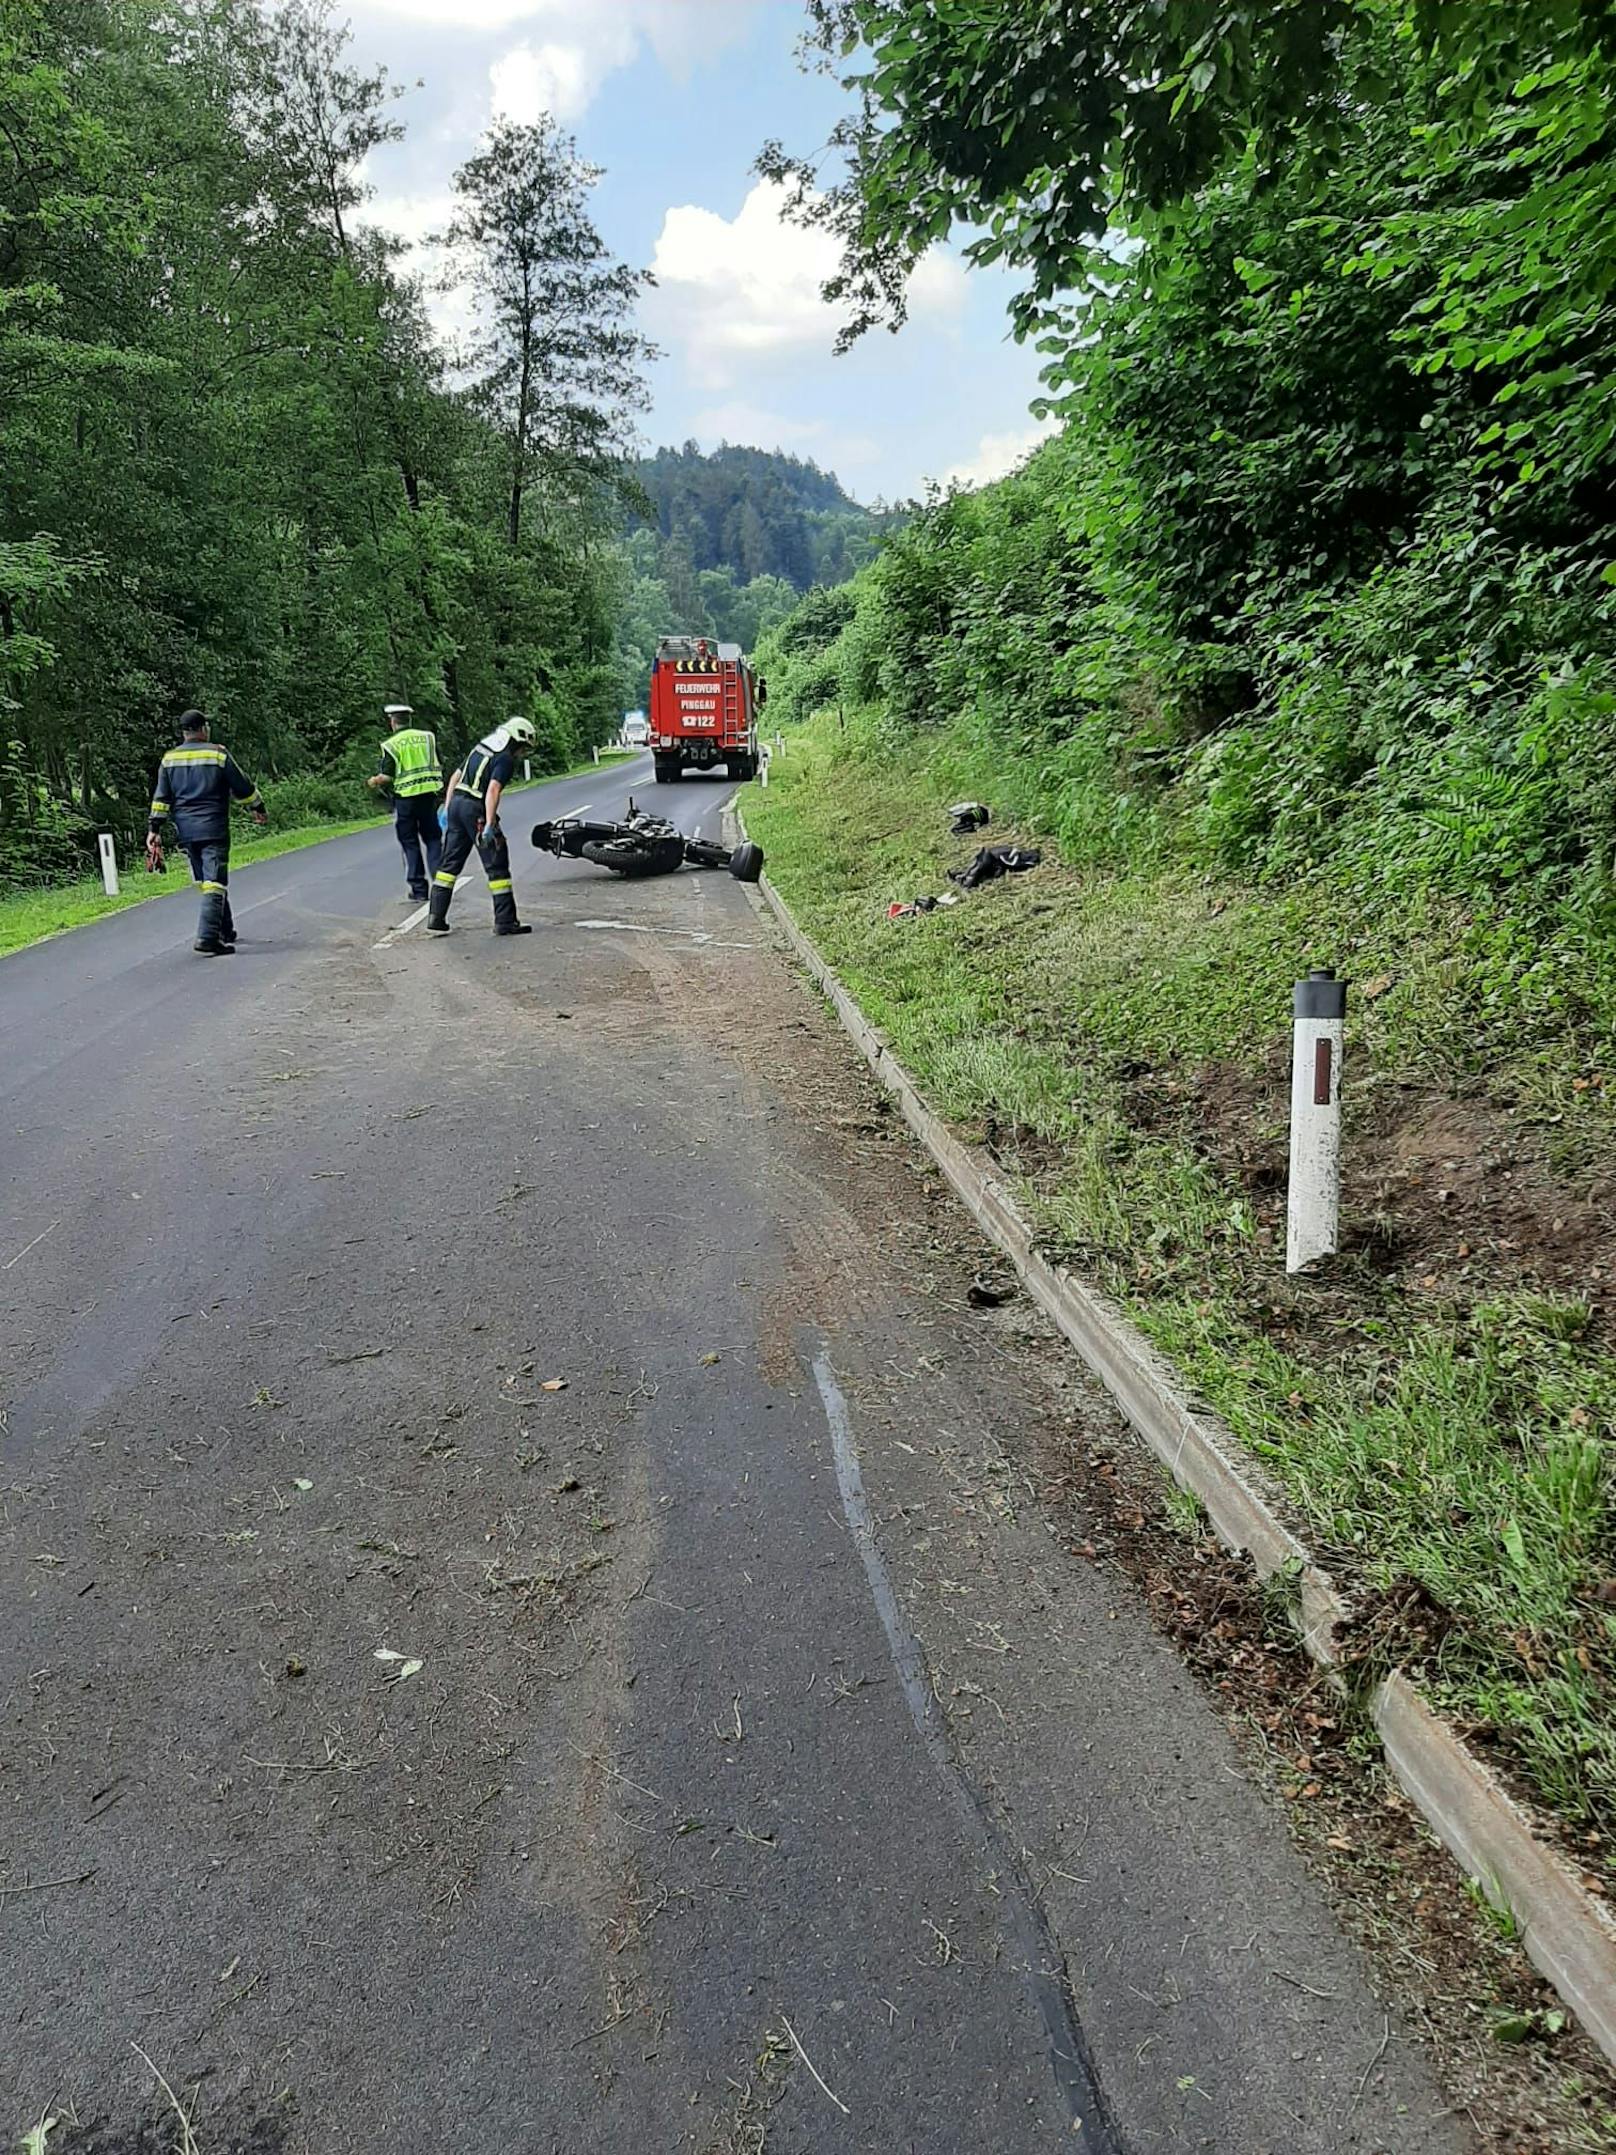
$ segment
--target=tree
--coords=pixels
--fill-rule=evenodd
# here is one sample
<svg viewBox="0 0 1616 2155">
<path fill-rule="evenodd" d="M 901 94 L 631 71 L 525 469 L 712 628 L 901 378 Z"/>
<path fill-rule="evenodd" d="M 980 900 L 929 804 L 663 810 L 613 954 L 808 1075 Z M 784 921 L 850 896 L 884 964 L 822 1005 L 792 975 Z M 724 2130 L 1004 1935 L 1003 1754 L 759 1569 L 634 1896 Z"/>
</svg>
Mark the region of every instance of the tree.
<svg viewBox="0 0 1616 2155">
<path fill-rule="evenodd" d="M 1450 122 L 1477 136 L 1529 70 L 1534 91 L 1552 86 L 1560 128 L 1575 132 L 1581 85 L 1551 71 L 1590 62 L 1607 79 L 1616 29 L 1609 9 L 1589 0 L 1199 0 L 889 0 L 809 0 L 809 50 L 852 99 L 819 158 L 794 157 L 776 141 L 765 145 L 757 169 L 790 188 L 793 213 L 839 237 L 844 258 L 825 295 L 850 307 L 841 349 L 873 325 L 902 321 L 907 278 L 925 251 L 962 226 L 974 234 L 963 251 L 972 263 L 1004 262 L 1029 274 L 1013 313 L 1020 334 L 1070 319 L 1063 302 L 1075 291 L 1108 288 L 1111 263 L 1100 243 L 1119 229 L 1138 237 L 1169 229 L 1183 203 L 1242 154 L 1262 181 L 1295 171 L 1299 159 L 1326 176 L 1342 133 L 1408 78 L 1386 62 L 1389 42 L 1431 58 Z"/>
<path fill-rule="evenodd" d="M 1034 327 L 1041 307 L 1071 287 L 1090 250 L 1119 219 L 1133 227 L 1206 180 L 1235 146 L 1255 133 L 1264 160 L 1279 166 L 1295 142 L 1326 133 L 1340 81 L 1340 54 L 1356 0 L 1105 0 L 938 0 L 922 9 L 904 0 L 809 0 L 809 47 L 853 99 L 819 159 L 792 157 L 777 141 L 764 146 L 757 169 L 788 187 L 794 215 L 832 231 L 843 243 L 843 262 L 824 295 L 851 307 L 840 350 L 873 325 L 901 323 L 907 278 L 926 251 L 961 224 L 977 232 L 964 251 L 972 263 L 1006 262 L 1033 275 L 1016 311 L 1019 329 Z"/>
<path fill-rule="evenodd" d="M 606 474 L 627 450 L 629 416 L 647 402 L 640 369 L 656 352 L 629 323 L 634 304 L 649 276 L 612 260 L 588 214 L 588 194 L 600 176 L 546 115 L 534 124 L 496 123 L 480 152 L 457 171 L 454 183 L 460 204 L 447 235 L 480 306 L 483 326 L 470 343 L 478 403 L 503 432 L 508 458 L 506 537 L 513 552 L 522 544 L 524 501 L 531 482 L 543 471 L 565 480 Z"/>
<path fill-rule="evenodd" d="M 353 813 L 373 751 L 378 705 L 390 690 L 433 712 L 462 741 L 546 687 L 555 695 L 557 742 L 598 737 L 619 581 L 611 538 L 623 514 L 602 438 L 596 468 L 571 467 L 510 547 L 510 442 L 484 403 L 449 382 L 417 291 L 400 276 L 398 247 L 360 220 L 364 157 L 397 132 L 386 75 L 353 66 L 321 0 L 0 0 L 0 881 L 72 871 L 102 828 L 137 831 L 175 711 L 199 703 L 260 775 L 285 782 L 293 812 Z"/>
</svg>

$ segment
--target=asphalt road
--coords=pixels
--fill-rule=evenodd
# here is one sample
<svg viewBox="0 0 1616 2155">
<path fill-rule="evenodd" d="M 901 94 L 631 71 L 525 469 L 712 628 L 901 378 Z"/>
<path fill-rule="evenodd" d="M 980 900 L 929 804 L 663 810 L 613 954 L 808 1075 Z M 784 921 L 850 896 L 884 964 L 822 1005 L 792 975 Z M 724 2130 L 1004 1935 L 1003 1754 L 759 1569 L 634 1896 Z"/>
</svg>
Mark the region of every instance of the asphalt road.
<svg viewBox="0 0 1616 2155">
<path fill-rule="evenodd" d="M 161 900 L 0 962 L 0 1393 L 0 2147 L 56 2116 L 46 2155 L 369 2155 L 851 2151 L 1458 2155 L 1468 2143 L 1205 1701 L 1122 1578 L 1053 1541 L 1013 1461 L 1029 1429 L 1078 1456 L 1094 1402 L 1018 1313 L 973 1311 L 963 1291 L 981 1254 L 740 887 L 718 874 L 633 886 L 526 846 L 532 818 L 653 794 L 646 760 L 514 798 L 507 813 L 526 940 L 496 941 L 475 870 L 441 942 L 410 929 L 396 849 L 381 831 L 253 866 L 234 879 L 239 955 L 194 959 L 190 896 Z M 713 835 L 725 785 L 692 779 L 654 800 Z"/>
</svg>

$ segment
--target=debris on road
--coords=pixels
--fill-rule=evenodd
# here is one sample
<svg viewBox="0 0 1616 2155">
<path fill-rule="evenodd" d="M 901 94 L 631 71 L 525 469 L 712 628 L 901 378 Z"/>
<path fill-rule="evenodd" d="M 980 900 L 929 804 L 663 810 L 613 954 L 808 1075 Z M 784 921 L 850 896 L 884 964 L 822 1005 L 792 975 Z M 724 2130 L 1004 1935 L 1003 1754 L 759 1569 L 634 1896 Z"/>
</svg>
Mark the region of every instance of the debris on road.
<svg viewBox="0 0 1616 2155">
<path fill-rule="evenodd" d="M 821 2090 L 844 2116 L 851 2116 L 849 2106 L 831 2090 L 811 2060 L 791 2024 L 782 2013 L 780 2022 L 797 2054 Z"/>
<path fill-rule="evenodd" d="M 1018 1291 L 1016 1283 L 1011 1279 L 994 1280 L 978 1274 L 967 1287 L 967 1300 L 973 1306 L 979 1308 L 996 1308 L 1013 1299 Z"/>
<path fill-rule="evenodd" d="M 192 2089 L 191 2112 L 182 2105 L 167 2078 L 139 2043 L 131 2041 L 131 2047 L 156 2080 L 174 2113 L 180 2128 L 180 2136 L 176 2146 L 176 2155 L 201 2155 L 192 2126 L 192 2115 L 196 2102 L 196 2089 Z"/>
<path fill-rule="evenodd" d="M 390 1648 L 384 1647 L 375 1651 L 374 1658 L 378 1661 L 391 1665 L 384 1674 L 382 1679 L 384 1683 L 395 1684 L 408 1680 L 418 1674 L 424 1666 L 424 1659 L 417 1657 L 410 1657 Z"/>
<path fill-rule="evenodd" d="M 946 811 L 950 819 L 950 830 L 955 835 L 967 835 L 987 826 L 991 820 L 991 811 L 984 803 L 969 801 L 962 801 L 954 804 Z"/>
</svg>

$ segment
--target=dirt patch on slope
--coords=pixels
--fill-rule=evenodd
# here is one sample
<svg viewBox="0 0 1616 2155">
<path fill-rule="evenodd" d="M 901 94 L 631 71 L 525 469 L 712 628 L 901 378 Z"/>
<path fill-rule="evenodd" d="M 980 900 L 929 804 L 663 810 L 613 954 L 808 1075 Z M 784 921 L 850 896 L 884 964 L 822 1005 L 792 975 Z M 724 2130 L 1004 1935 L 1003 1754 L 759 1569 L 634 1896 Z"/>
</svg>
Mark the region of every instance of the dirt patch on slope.
<svg viewBox="0 0 1616 2155">
<path fill-rule="evenodd" d="M 1522 1290 L 1586 1301 L 1591 1308 L 1590 1335 L 1609 1330 L 1616 1268 L 1616 1228 L 1609 1200 L 1616 1186 L 1605 1176 L 1572 1184 L 1552 1170 L 1541 1134 L 1521 1115 L 1481 1098 L 1461 1099 L 1406 1082 L 1380 1081 L 1347 1092 L 1342 1185 L 1344 1266 L 1331 1282 L 1332 1291 L 1347 1287 L 1351 1274 L 1422 1297 L 1434 1295 L 1474 1302 Z M 1181 1142 L 1242 1192 L 1254 1216 L 1257 1245 L 1267 1250 L 1284 1244 L 1288 1157 L 1289 1040 L 1279 1035 L 1256 1067 L 1215 1060 L 1189 1070 L 1131 1065 L 1122 1073 L 1124 1110 L 1137 1129 Z"/>
</svg>

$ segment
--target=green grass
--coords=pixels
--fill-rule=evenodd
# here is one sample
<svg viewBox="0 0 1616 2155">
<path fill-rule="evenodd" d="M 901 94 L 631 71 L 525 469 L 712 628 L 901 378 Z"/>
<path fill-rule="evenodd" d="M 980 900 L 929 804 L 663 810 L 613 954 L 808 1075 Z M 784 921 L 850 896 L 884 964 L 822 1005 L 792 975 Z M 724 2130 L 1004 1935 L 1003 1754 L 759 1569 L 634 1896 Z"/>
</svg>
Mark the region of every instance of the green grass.
<svg viewBox="0 0 1616 2155">
<path fill-rule="evenodd" d="M 151 876 L 139 860 L 120 869 L 122 887 L 116 899 L 107 897 L 99 877 L 0 896 L 0 956 L 135 905 L 190 888 L 184 853 L 170 843 L 168 874 Z M 231 860 L 234 868 L 361 831 L 385 827 L 386 811 L 381 809 L 347 822 L 317 822 L 286 830 L 243 836 L 241 826 L 232 841 Z M 581 760 L 564 772 L 547 774 L 530 782 L 534 788 L 594 769 L 593 758 Z M 601 767 L 627 760 L 631 752 L 614 750 L 602 752 Z M 507 790 L 514 795 L 531 789 L 520 781 Z"/>
<path fill-rule="evenodd" d="M 168 873 L 151 876 L 138 861 L 121 869 L 122 889 L 116 898 L 106 896 L 99 877 L 0 898 L 0 954 L 6 954 L 142 902 L 191 888 L 184 853 L 170 845 Z M 231 862 L 233 868 L 363 830 L 383 827 L 379 815 L 344 823 L 322 823 L 282 832 L 269 832 L 232 841 Z"/>
<path fill-rule="evenodd" d="M 889 925 L 886 903 L 948 888 L 943 872 L 969 849 L 949 836 L 941 806 L 984 775 L 947 737 L 894 754 L 869 722 L 795 733 L 766 790 L 748 788 L 745 814 L 780 890 L 933 1101 L 967 1135 L 989 1139 L 1018 1179 L 1046 1246 L 1102 1281 L 1279 1481 L 1313 1541 L 1359 1588 L 1398 1594 L 1417 1581 L 1439 1613 L 1384 1640 L 1464 1722 L 1485 1725 L 1541 1800 L 1581 1833 L 1602 1832 L 1589 1863 L 1616 1853 L 1616 1614 L 1593 1590 L 1616 1576 L 1616 1505 L 1611 1502 L 1616 1363 L 1591 1337 L 1586 1306 L 1490 1285 L 1434 1293 L 1348 1257 L 1322 1282 L 1286 1281 L 1282 1249 L 1217 1145 L 1199 1141 L 1200 1073 L 1213 1068 L 1239 1088 L 1238 1135 L 1283 1157 L 1290 983 L 1312 962 L 1332 962 L 1381 991 L 1350 1006 L 1350 1087 L 1360 1129 L 1418 1095 L 1474 1097 L 1517 1114 L 1523 1140 L 1574 1166 L 1609 1150 L 1607 1097 L 1572 1083 L 1609 1053 L 1553 1000 L 1500 994 L 1495 925 L 1431 901 L 1414 915 L 1316 884 L 1275 894 L 1216 887 L 1181 874 L 1084 876 L 1058 862 L 978 891 L 957 907 Z"/>
</svg>

